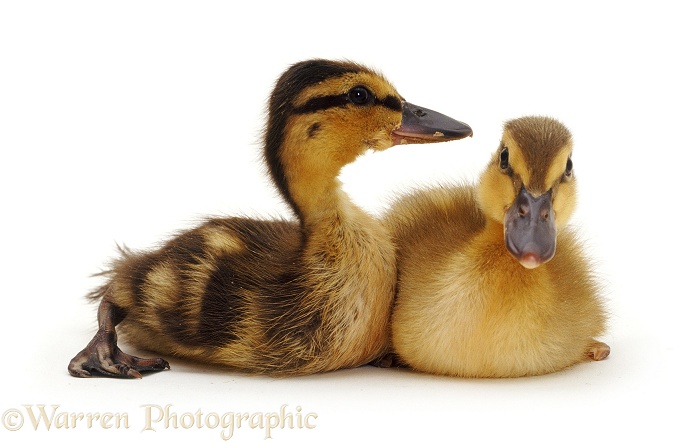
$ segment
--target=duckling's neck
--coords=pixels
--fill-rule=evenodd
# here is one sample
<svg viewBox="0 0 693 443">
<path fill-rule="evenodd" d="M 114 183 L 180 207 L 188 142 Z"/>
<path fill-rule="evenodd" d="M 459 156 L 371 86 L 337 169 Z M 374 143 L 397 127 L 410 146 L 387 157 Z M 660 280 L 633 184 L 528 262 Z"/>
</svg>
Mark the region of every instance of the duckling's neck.
<svg viewBox="0 0 693 443">
<path fill-rule="evenodd" d="M 327 160 L 315 158 L 310 158 L 300 162 L 296 162 L 287 177 L 289 202 L 296 211 L 303 227 L 310 228 L 325 221 L 332 222 L 333 218 L 343 212 L 346 207 L 350 208 L 354 207 L 349 198 L 341 188 L 342 182 L 337 178 L 341 169 L 341 165 Z"/>
<path fill-rule="evenodd" d="M 504 227 L 502 223 L 500 223 L 493 219 L 487 218 L 484 226 L 483 235 L 485 239 L 494 244 L 500 245 L 504 247 Z"/>
<path fill-rule="evenodd" d="M 393 298 L 396 280 L 394 247 L 387 229 L 380 223 L 352 202 L 347 194 L 341 188 L 341 183 L 337 177 L 340 167 L 333 164 L 323 164 L 301 168 L 293 167 L 294 175 L 287 177 L 288 196 L 300 219 L 304 240 L 299 260 L 306 277 L 315 289 L 310 292 L 312 298 L 304 303 L 313 306 L 330 306 L 330 314 L 326 328 L 339 336 L 340 344 L 326 369 L 357 365 L 373 359 L 386 350 L 389 313 Z"/>
</svg>

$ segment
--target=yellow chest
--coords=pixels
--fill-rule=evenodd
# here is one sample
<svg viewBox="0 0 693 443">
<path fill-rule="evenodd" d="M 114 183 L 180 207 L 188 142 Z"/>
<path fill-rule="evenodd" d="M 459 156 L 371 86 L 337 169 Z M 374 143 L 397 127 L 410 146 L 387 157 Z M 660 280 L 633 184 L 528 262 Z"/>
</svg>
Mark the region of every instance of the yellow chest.
<svg viewBox="0 0 693 443">
<path fill-rule="evenodd" d="M 400 283 L 400 292 L 393 320 L 393 341 L 397 350 L 416 366 L 432 372 L 471 377 L 505 377 L 549 372 L 570 365 L 579 359 L 584 347 L 582 343 L 591 338 L 585 333 L 576 331 L 572 317 L 575 311 L 569 294 L 562 294 L 549 265 L 530 270 L 524 268 L 499 245 L 473 241 L 465 248 L 449 257 L 424 281 L 414 278 L 409 282 L 404 278 Z"/>
</svg>

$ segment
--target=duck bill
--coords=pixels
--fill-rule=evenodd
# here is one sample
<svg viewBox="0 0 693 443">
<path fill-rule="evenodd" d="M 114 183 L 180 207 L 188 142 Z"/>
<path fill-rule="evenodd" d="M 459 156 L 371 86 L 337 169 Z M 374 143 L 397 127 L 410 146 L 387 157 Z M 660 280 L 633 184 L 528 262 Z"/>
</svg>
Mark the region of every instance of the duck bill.
<svg viewBox="0 0 693 443">
<path fill-rule="evenodd" d="M 506 248 L 525 268 L 532 269 L 552 259 L 555 253 L 556 245 L 556 232 L 555 217 L 552 205 L 551 190 L 537 197 L 533 196 L 523 187 L 511 206 L 505 213 L 504 227 Z"/>
<path fill-rule="evenodd" d="M 468 125 L 438 112 L 403 101 L 402 122 L 399 128 L 395 129 L 392 133 L 393 141 L 393 145 L 412 143 L 433 143 L 460 139 L 473 135 L 472 128 Z"/>
</svg>

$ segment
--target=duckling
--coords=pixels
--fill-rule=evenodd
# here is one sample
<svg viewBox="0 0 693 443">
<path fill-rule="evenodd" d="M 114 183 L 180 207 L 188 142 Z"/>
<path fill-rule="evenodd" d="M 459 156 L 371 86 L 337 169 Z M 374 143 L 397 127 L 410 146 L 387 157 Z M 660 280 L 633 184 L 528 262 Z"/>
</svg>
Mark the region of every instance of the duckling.
<svg viewBox="0 0 693 443">
<path fill-rule="evenodd" d="M 97 331 L 90 343 L 69 362 L 68 372 L 75 377 L 99 375 L 140 378 L 142 372 L 169 369 L 169 363 L 161 358 L 142 358 L 126 354 L 117 346 L 118 333 L 137 348 L 224 366 L 240 371 L 284 376 L 314 373 L 361 365 L 373 359 L 387 346 L 389 318 L 396 280 L 394 247 L 385 227 L 350 201 L 337 178 L 341 168 L 368 150 L 384 150 L 396 144 L 436 142 L 463 138 L 471 134 L 470 126 L 436 112 L 407 103 L 380 73 L 352 62 L 315 59 L 296 63 L 280 76 L 269 100 L 264 155 L 272 180 L 294 214 L 294 220 L 260 220 L 238 217 L 209 219 L 203 224 L 171 239 L 156 251 L 136 252 L 125 249 L 104 274 L 108 281 L 89 295 L 99 301 Z"/>
<path fill-rule="evenodd" d="M 552 118 L 528 116 L 506 122 L 500 145 L 476 186 L 440 187 L 417 191 L 395 203 L 386 217 L 396 244 L 399 270 L 398 287 L 392 319 L 392 341 L 395 354 L 400 363 L 416 370 L 443 375 L 484 378 L 529 376 L 553 372 L 585 360 L 601 360 L 609 356 L 609 346 L 594 339 L 605 332 L 606 314 L 598 293 L 599 286 L 575 232 L 566 225 L 576 205 L 576 183 L 572 159 L 573 143 L 571 134 L 565 126 Z"/>
</svg>

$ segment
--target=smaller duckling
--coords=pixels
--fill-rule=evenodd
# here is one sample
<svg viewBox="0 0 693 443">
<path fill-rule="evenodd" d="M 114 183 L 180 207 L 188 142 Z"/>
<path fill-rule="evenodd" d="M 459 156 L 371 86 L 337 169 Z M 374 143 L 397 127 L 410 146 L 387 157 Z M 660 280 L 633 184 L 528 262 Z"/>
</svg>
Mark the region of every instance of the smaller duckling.
<svg viewBox="0 0 693 443">
<path fill-rule="evenodd" d="M 397 359 L 416 370 L 437 374 L 467 377 L 516 377 L 551 373 L 585 360 L 603 360 L 610 354 L 609 346 L 594 339 L 605 332 L 606 313 L 598 295 L 598 285 L 576 235 L 566 224 L 575 207 L 576 187 L 572 158 L 573 143 L 571 134 L 565 126 L 552 118 L 530 116 L 508 121 L 505 125 L 500 145 L 476 186 L 443 187 L 419 191 L 402 199 L 394 205 L 386 219 L 395 239 L 399 272 L 398 291 L 392 318 L 392 342 Z"/>
</svg>

